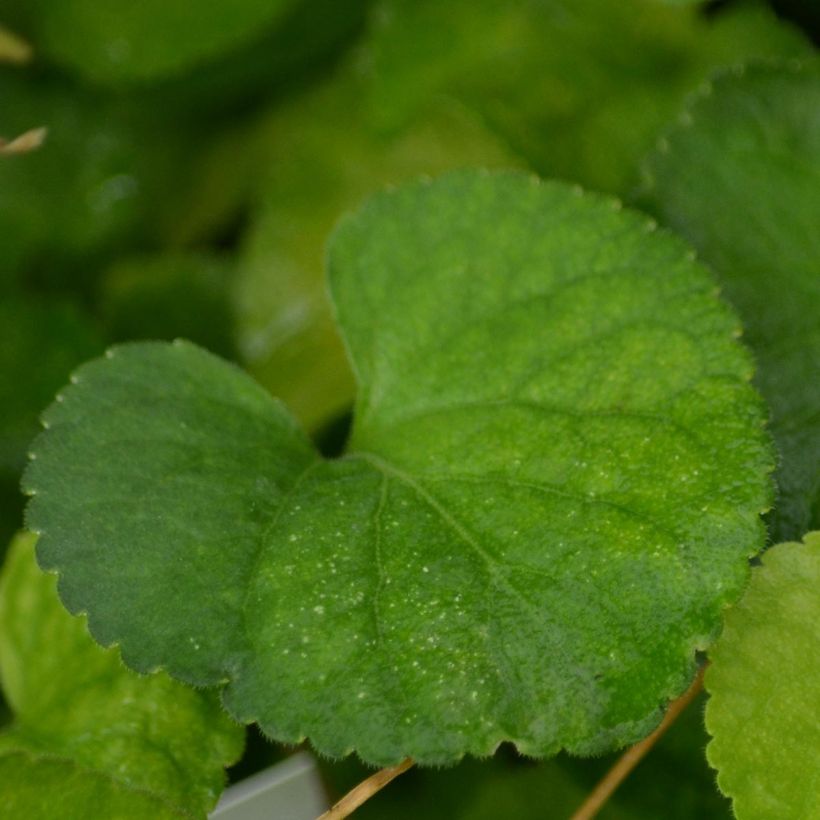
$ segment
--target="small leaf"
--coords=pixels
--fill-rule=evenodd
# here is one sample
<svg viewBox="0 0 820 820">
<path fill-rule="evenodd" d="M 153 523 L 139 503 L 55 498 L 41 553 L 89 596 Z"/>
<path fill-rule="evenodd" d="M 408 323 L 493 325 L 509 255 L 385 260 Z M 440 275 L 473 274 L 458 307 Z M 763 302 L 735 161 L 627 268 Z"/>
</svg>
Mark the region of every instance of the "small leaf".
<svg viewBox="0 0 820 820">
<path fill-rule="evenodd" d="M 34 0 L 27 12 L 34 42 L 43 54 L 97 83 L 114 84 L 154 81 L 186 70 L 253 41 L 259 30 L 273 25 L 297 0 L 233 0 L 228 4 L 200 4 L 185 0 L 143 0 L 134 4 L 101 5 L 93 0 Z"/>
<path fill-rule="evenodd" d="M 708 761 L 718 770 L 718 785 L 732 800 L 738 820 L 780 820 L 784 818 L 820 819 L 820 726 L 817 721 L 817 707 L 820 702 L 820 635 L 816 626 L 820 620 L 820 531 L 807 534 L 803 543 L 781 543 L 764 554 L 762 566 L 753 570 L 751 582 L 741 601 L 726 613 L 724 633 L 710 652 L 712 663 L 704 681 L 711 696 L 706 713 L 706 725 L 713 739 L 707 748 Z"/>
<path fill-rule="evenodd" d="M 820 523 L 820 262 L 820 199 L 817 182 L 820 169 L 820 60 L 789 66 L 753 66 L 722 75 L 700 93 L 646 163 L 644 201 L 667 224 L 689 239 L 715 270 L 729 298 L 745 321 L 746 337 L 759 362 L 757 383 L 772 409 L 772 429 L 782 457 L 777 476 L 779 494 L 771 521 L 773 539 L 795 538 Z"/>
<path fill-rule="evenodd" d="M 21 534 L 11 545 L 0 584 L 0 677 L 15 718 L 11 728 L 0 734 L 0 781 L 4 798 L 22 809 L 11 816 L 52 817 L 59 804 L 61 817 L 117 816 L 130 817 L 156 816 L 139 807 L 155 805 L 162 816 L 203 815 L 215 802 L 224 784 L 223 767 L 239 757 L 243 732 L 222 713 L 214 692 L 196 692 L 161 673 L 142 678 L 123 668 L 116 649 L 103 650 L 91 640 L 83 621 L 67 614 L 56 596 L 56 578 L 42 574 L 34 562 L 34 536 Z M 123 814 L 108 814 L 103 810 L 108 799 L 131 808 Z M 83 814 L 82 806 L 89 805 L 98 789 L 102 799 L 91 814 Z"/>
<path fill-rule="evenodd" d="M 423 764 L 451 762 L 467 752 L 487 756 L 505 739 L 532 755 L 599 751 L 636 740 L 660 720 L 659 704 L 683 690 L 694 669 L 694 651 L 709 644 L 723 605 L 736 597 L 747 575 L 747 559 L 764 541 L 758 513 L 768 503 L 771 459 L 747 354 L 735 341 L 736 318 L 715 296 L 712 280 L 677 239 L 652 233 L 653 224 L 610 201 L 515 173 L 462 172 L 376 197 L 338 230 L 329 253 L 332 298 L 360 386 L 348 454 L 334 461 L 321 460 L 281 406 L 241 372 L 188 343 L 131 345 L 84 366 L 47 414 L 26 478 L 30 526 L 40 532 L 39 559 L 61 573 L 60 592 L 71 611 L 88 610 L 90 630 L 102 643 L 120 642 L 124 660 L 139 671 L 162 665 L 189 683 L 227 684 L 223 699 L 234 715 L 289 743 L 308 736 L 321 752 L 338 757 L 356 749 L 365 761 L 383 764 L 410 755 Z"/>
</svg>

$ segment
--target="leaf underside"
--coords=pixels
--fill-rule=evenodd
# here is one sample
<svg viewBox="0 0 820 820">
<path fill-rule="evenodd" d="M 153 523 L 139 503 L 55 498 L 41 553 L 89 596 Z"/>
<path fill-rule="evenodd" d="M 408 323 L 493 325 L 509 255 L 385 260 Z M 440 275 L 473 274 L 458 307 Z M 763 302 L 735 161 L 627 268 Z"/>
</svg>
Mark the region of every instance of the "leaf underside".
<svg viewBox="0 0 820 820">
<path fill-rule="evenodd" d="M 192 684 L 226 684 L 223 701 L 234 715 L 289 743 L 308 736 L 320 752 L 338 757 L 354 750 L 368 763 L 389 764 L 409 754 L 422 764 L 450 763 L 464 754 L 488 755 L 505 739 L 530 755 L 597 751 L 634 741 L 659 721 L 661 703 L 683 690 L 694 669 L 693 655 L 717 630 L 721 606 L 737 597 L 747 575 L 746 560 L 764 542 L 759 514 L 769 501 L 772 462 L 748 355 L 736 341 L 737 319 L 714 295 L 714 284 L 683 244 L 606 199 L 516 173 L 461 172 L 380 195 L 339 228 L 331 245 L 329 271 L 332 298 L 359 387 L 349 448 L 337 461 L 322 460 L 285 410 L 246 375 L 188 343 L 126 345 L 83 367 L 46 415 L 26 478 L 30 526 L 40 533 L 39 561 L 61 573 L 60 590 L 68 609 L 88 611 L 90 631 L 103 643 L 119 641 L 125 662 L 142 671 L 159 665 Z"/>
<path fill-rule="evenodd" d="M 782 458 L 777 472 L 778 498 L 769 524 L 774 541 L 797 538 L 820 525 L 820 280 L 820 60 L 785 66 L 761 65 L 725 74 L 703 89 L 644 166 L 645 190 L 641 198 L 664 222 L 688 239 L 714 269 L 730 301 L 736 306 L 744 322 L 745 338 L 758 359 L 757 385 L 771 406 L 772 430 Z"/>
<path fill-rule="evenodd" d="M 820 818 L 820 728 L 817 721 L 817 705 L 820 701 L 820 634 L 816 628 L 820 615 L 820 531 L 808 534 L 802 543 L 784 543 L 772 548 L 763 557 L 763 565 L 753 571 L 750 586 L 739 603 L 727 613 L 724 634 L 710 653 L 712 663 L 705 680 L 710 697 L 706 712 L 707 729 L 713 737 L 706 750 L 709 761 L 718 771 L 719 788 L 733 798 L 734 811 L 740 820 L 778 820 L 782 818 Z"/>
</svg>

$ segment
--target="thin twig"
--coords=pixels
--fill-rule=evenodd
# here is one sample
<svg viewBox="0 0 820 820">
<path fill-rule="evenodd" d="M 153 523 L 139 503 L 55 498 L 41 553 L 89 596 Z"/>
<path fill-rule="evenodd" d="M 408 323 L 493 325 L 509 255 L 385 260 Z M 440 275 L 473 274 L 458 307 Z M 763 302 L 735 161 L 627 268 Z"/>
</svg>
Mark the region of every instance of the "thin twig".
<svg viewBox="0 0 820 820">
<path fill-rule="evenodd" d="M 627 750 L 612 767 L 597 785 L 577 811 L 572 816 L 571 820 L 591 820 L 645 755 L 699 693 L 702 687 L 704 667 L 699 672 L 689 689 L 680 697 L 671 703 L 660 725 L 647 737 Z"/>
<path fill-rule="evenodd" d="M 43 143 L 47 135 L 47 129 L 43 127 L 30 130 L 10 141 L 0 138 L 0 155 L 16 155 L 28 153 L 40 147 Z"/>
<path fill-rule="evenodd" d="M 26 41 L 2 26 L 0 26 L 0 62 L 8 62 L 20 65 L 24 64 L 30 61 L 32 57 L 32 50 L 30 45 Z"/>
<path fill-rule="evenodd" d="M 323 814 L 317 820 L 341 820 L 347 817 L 367 800 L 396 777 L 410 768 L 414 762 L 411 758 L 407 758 L 398 765 L 380 770 L 359 784 L 350 791 L 329 810 Z"/>
</svg>

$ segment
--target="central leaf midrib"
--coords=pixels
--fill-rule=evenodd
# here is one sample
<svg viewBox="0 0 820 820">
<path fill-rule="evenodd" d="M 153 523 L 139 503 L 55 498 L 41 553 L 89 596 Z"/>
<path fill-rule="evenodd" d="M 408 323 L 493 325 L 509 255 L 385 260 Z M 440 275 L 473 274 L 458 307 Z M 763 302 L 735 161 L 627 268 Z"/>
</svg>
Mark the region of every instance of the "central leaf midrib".
<svg viewBox="0 0 820 820">
<path fill-rule="evenodd" d="M 538 611 L 510 581 L 507 576 L 506 565 L 479 543 L 472 533 L 447 510 L 442 503 L 412 476 L 375 454 L 359 451 L 349 456 L 366 462 L 384 475 L 388 476 L 402 483 L 414 492 L 470 549 L 481 558 L 487 567 L 489 576 L 502 586 L 534 616 L 540 624 L 543 620 L 544 614 Z"/>
</svg>

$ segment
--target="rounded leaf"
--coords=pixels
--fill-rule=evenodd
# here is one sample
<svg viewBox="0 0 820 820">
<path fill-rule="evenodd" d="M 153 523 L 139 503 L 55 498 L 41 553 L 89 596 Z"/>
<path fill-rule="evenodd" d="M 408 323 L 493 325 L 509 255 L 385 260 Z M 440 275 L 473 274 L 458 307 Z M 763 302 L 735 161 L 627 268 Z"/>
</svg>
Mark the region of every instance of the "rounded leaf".
<svg viewBox="0 0 820 820">
<path fill-rule="evenodd" d="M 120 641 L 124 659 L 142 670 L 161 663 L 187 681 L 227 684 L 224 700 L 234 714 L 288 743 L 309 736 L 320 752 L 387 764 L 409 755 L 426 764 L 450 762 L 467 752 L 485 756 L 507 739 L 530 755 L 598 751 L 635 740 L 659 721 L 661 703 L 682 691 L 694 669 L 694 652 L 710 643 L 723 605 L 736 597 L 747 575 L 747 557 L 763 545 L 760 511 L 768 502 L 772 460 L 748 355 L 736 341 L 738 322 L 683 244 L 609 200 L 516 173 L 461 172 L 376 197 L 337 231 L 329 251 L 332 299 L 358 381 L 354 426 L 347 453 L 333 462 L 318 458 L 278 404 L 234 368 L 186 343 L 130 345 L 84 367 L 49 412 L 26 477 L 30 525 L 41 533 L 40 560 L 61 573 L 61 591 L 69 608 L 88 610 L 91 630 L 104 642 Z"/>
<path fill-rule="evenodd" d="M 706 726 L 713 738 L 706 750 L 709 761 L 718 771 L 718 785 L 730 797 L 738 820 L 780 820 L 784 818 L 820 818 L 820 727 L 817 721 L 817 706 L 820 702 L 820 635 L 816 626 L 820 620 L 820 532 L 808 533 L 803 543 L 783 543 L 764 554 L 762 566 L 753 571 L 750 585 L 740 602 L 727 612 L 723 635 L 710 653 L 712 663 L 704 681 L 711 696 L 706 711 Z"/>
</svg>

